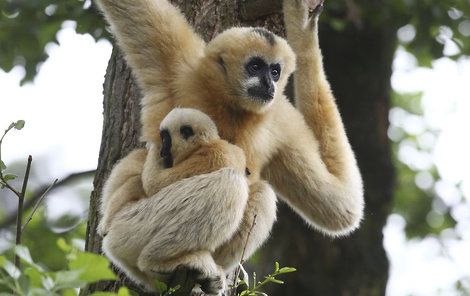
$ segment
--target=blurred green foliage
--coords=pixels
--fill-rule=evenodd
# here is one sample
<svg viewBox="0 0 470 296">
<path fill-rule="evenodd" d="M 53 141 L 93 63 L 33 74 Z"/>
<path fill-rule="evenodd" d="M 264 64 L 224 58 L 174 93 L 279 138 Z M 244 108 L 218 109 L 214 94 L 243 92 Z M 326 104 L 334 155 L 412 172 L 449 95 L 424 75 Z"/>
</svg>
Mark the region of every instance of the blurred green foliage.
<svg viewBox="0 0 470 296">
<path fill-rule="evenodd" d="M 16 295 L 20 296 L 33 295 L 54 295 L 77 296 L 79 292 L 78 289 L 83 287 L 88 284 L 103 280 L 113 280 L 117 277 L 110 268 L 109 262 L 105 257 L 92 253 L 84 252 L 73 246 L 66 243 L 65 239 L 59 239 L 57 242 L 59 256 L 66 266 L 62 270 L 54 271 L 49 270 L 42 264 L 36 263 L 31 255 L 28 247 L 20 245 L 14 247 L 12 251 L 21 258 L 21 262 L 24 266 L 22 269 L 18 268 L 9 260 L 7 256 L 0 255 L 0 295 Z M 107 293 L 106 295 L 130 296 L 131 295 L 127 288 L 121 288 L 118 293 Z M 95 293 L 95 296 L 101 294 Z"/>
<path fill-rule="evenodd" d="M 76 22 L 76 31 L 79 33 L 89 33 L 96 39 L 106 37 L 106 32 L 104 28 L 104 22 L 95 9 L 90 0 L 85 1 L 81 0 L 0 0 L 0 68 L 7 72 L 17 65 L 25 66 L 26 74 L 22 82 L 33 80 L 38 70 L 38 66 L 47 59 L 48 55 L 45 49 L 47 44 L 52 42 L 57 43 L 56 34 L 61 28 L 64 21 L 70 20 Z"/>
<path fill-rule="evenodd" d="M 392 104 L 394 109 L 398 109 L 403 115 L 403 120 L 400 124 L 392 120 L 390 129 L 395 131 L 391 136 L 393 144 L 392 146 L 393 152 L 394 164 L 397 170 L 397 182 L 396 189 L 394 193 L 394 212 L 404 216 L 406 223 L 405 231 L 408 237 L 424 237 L 430 234 L 440 234 L 442 230 L 454 227 L 457 223 L 450 213 L 451 208 L 445 205 L 435 190 L 435 184 L 440 178 L 438 171 L 434 165 L 429 168 L 424 169 L 415 167 L 412 163 L 407 163 L 398 157 L 401 146 L 411 144 L 412 149 L 416 149 L 416 153 L 421 153 L 431 155 L 433 151 L 431 147 L 425 147 L 419 144 L 419 136 L 425 133 L 438 137 L 438 132 L 427 128 L 421 133 L 417 135 L 408 133 L 402 128 L 406 117 L 416 115 L 423 116 L 423 111 L 421 107 L 422 93 L 412 94 L 406 94 L 392 93 Z M 420 172 L 424 173 L 427 178 L 427 186 L 421 187 L 417 185 Z M 439 206 L 436 212 L 436 202 Z"/>
<path fill-rule="evenodd" d="M 398 34 L 403 45 L 417 57 L 420 65 L 430 66 L 432 60 L 443 56 L 444 42 L 454 42 L 459 50 L 449 56 L 454 59 L 470 53 L 470 0 L 389 0 L 379 1 L 357 0 L 344 0 L 340 1 L 328 0 L 326 6 L 327 12 L 323 14 L 322 20 L 330 23 L 334 28 L 341 30 L 348 26 L 354 26 L 361 30 L 361 24 L 366 21 L 377 26 L 393 28 L 401 27 Z M 58 43 L 56 36 L 64 21 L 69 20 L 76 22 L 76 32 L 81 33 L 90 33 L 95 39 L 110 38 L 104 27 L 104 22 L 91 0 L 0 0 L 0 68 L 8 72 L 16 65 L 23 65 L 27 73 L 22 82 L 31 81 L 37 73 L 39 65 L 47 59 L 46 45 L 51 42 Z"/>
</svg>

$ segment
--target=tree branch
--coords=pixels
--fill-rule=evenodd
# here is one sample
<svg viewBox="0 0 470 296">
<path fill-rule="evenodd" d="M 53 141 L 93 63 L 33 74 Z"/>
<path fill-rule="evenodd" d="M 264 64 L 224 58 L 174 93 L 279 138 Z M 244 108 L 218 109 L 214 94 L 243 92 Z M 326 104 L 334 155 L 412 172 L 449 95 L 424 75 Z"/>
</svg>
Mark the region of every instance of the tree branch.
<svg viewBox="0 0 470 296">
<path fill-rule="evenodd" d="M 49 190 L 52 192 L 59 188 L 79 179 L 87 177 L 92 177 L 96 171 L 94 170 L 87 171 L 76 173 L 71 174 L 58 181 L 54 187 Z M 41 197 L 45 191 L 49 188 L 50 185 L 43 185 L 37 190 L 33 193 L 31 198 L 25 201 L 23 206 L 24 212 L 34 206 Z M 0 230 L 8 227 L 14 224 L 16 219 L 16 213 L 12 213 L 5 218 L 0 224 Z"/>
<path fill-rule="evenodd" d="M 24 177 L 20 196 L 18 196 L 18 204 L 16 224 L 16 240 L 15 244 L 18 245 L 22 244 L 21 243 L 22 231 L 22 218 L 24 210 L 23 206 L 28 182 L 29 178 L 31 165 L 32 161 L 32 156 L 30 155 L 29 154 L 26 169 Z M 19 270 L 20 266 L 20 259 L 18 255 L 16 255 L 15 258 L 15 265 Z"/>
<path fill-rule="evenodd" d="M 38 208 L 40 204 L 44 198 L 51 189 L 58 181 L 58 179 L 55 179 L 55 180 L 46 190 L 40 197 L 36 203 L 29 216 L 26 220 L 22 227 L 22 232 L 23 232 L 30 221 L 31 221 L 34 214 Z"/>
</svg>

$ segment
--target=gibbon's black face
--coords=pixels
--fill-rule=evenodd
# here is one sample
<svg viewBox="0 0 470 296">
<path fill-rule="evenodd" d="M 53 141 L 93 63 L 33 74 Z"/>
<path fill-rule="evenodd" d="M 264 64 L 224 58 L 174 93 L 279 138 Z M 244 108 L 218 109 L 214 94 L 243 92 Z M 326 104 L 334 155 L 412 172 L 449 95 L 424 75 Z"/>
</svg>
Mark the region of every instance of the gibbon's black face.
<svg viewBox="0 0 470 296">
<path fill-rule="evenodd" d="M 264 102 L 270 102 L 274 98 L 275 90 L 275 83 L 279 80 L 281 72 L 281 67 L 279 63 L 268 64 L 263 58 L 255 56 L 249 59 L 245 65 L 245 71 L 248 78 L 247 84 L 248 86 L 247 91 L 249 96 L 256 99 L 260 100 Z"/>
<path fill-rule="evenodd" d="M 165 129 L 160 131 L 160 135 L 162 142 L 162 146 L 160 152 L 160 156 L 161 156 L 163 160 L 163 164 L 165 168 L 169 168 L 173 166 L 173 158 L 171 153 L 172 141 L 171 136 L 168 130 Z"/>
<path fill-rule="evenodd" d="M 174 160 L 173 155 L 171 151 L 173 144 L 178 145 L 178 139 L 175 139 L 176 143 L 173 143 L 172 139 L 171 134 L 168 129 L 164 129 L 160 131 L 160 135 L 162 142 L 162 146 L 160 151 L 160 155 L 163 160 L 163 164 L 165 168 L 169 168 L 173 166 Z M 193 128 L 189 125 L 184 125 L 180 127 L 179 132 L 181 137 L 185 142 L 195 135 Z"/>
</svg>

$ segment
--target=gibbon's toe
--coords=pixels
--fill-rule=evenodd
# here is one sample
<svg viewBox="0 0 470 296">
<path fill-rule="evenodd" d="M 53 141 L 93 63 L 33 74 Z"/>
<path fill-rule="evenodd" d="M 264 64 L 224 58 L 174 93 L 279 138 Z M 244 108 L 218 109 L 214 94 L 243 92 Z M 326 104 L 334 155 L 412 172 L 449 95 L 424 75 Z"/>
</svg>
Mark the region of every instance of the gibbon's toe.
<svg viewBox="0 0 470 296">
<path fill-rule="evenodd" d="M 224 288 L 224 284 L 225 282 L 221 275 L 218 276 L 206 278 L 199 280 L 199 284 L 201 285 L 201 290 L 207 295 L 216 296 L 220 295 Z"/>
</svg>

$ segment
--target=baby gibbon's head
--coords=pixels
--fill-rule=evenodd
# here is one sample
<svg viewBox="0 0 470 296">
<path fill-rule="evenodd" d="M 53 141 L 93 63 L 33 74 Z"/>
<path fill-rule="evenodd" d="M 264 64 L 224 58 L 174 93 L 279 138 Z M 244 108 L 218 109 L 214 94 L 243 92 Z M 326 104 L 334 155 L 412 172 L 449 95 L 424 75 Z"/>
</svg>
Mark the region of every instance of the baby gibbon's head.
<svg viewBox="0 0 470 296">
<path fill-rule="evenodd" d="M 170 167 L 180 162 L 202 146 L 220 138 L 215 123 L 204 113 L 198 110 L 190 108 L 176 108 L 169 112 L 160 124 L 160 133 L 162 144 L 160 155 L 163 160 L 164 167 Z"/>
<path fill-rule="evenodd" d="M 230 28 L 217 36 L 206 46 L 206 56 L 215 67 L 207 67 L 208 71 L 213 71 L 212 79 L 219 85 L 223 86 L 231 97 L 232 102 L 246 110 L 257 113 L 262 113 L 270 107 L 279 95 L 283 94 L 288 78 L 295 69 L 295 54 L 285 39 L 278 36 L 263 28 L 244 27 L 246 28 Z"/>
</svg>

